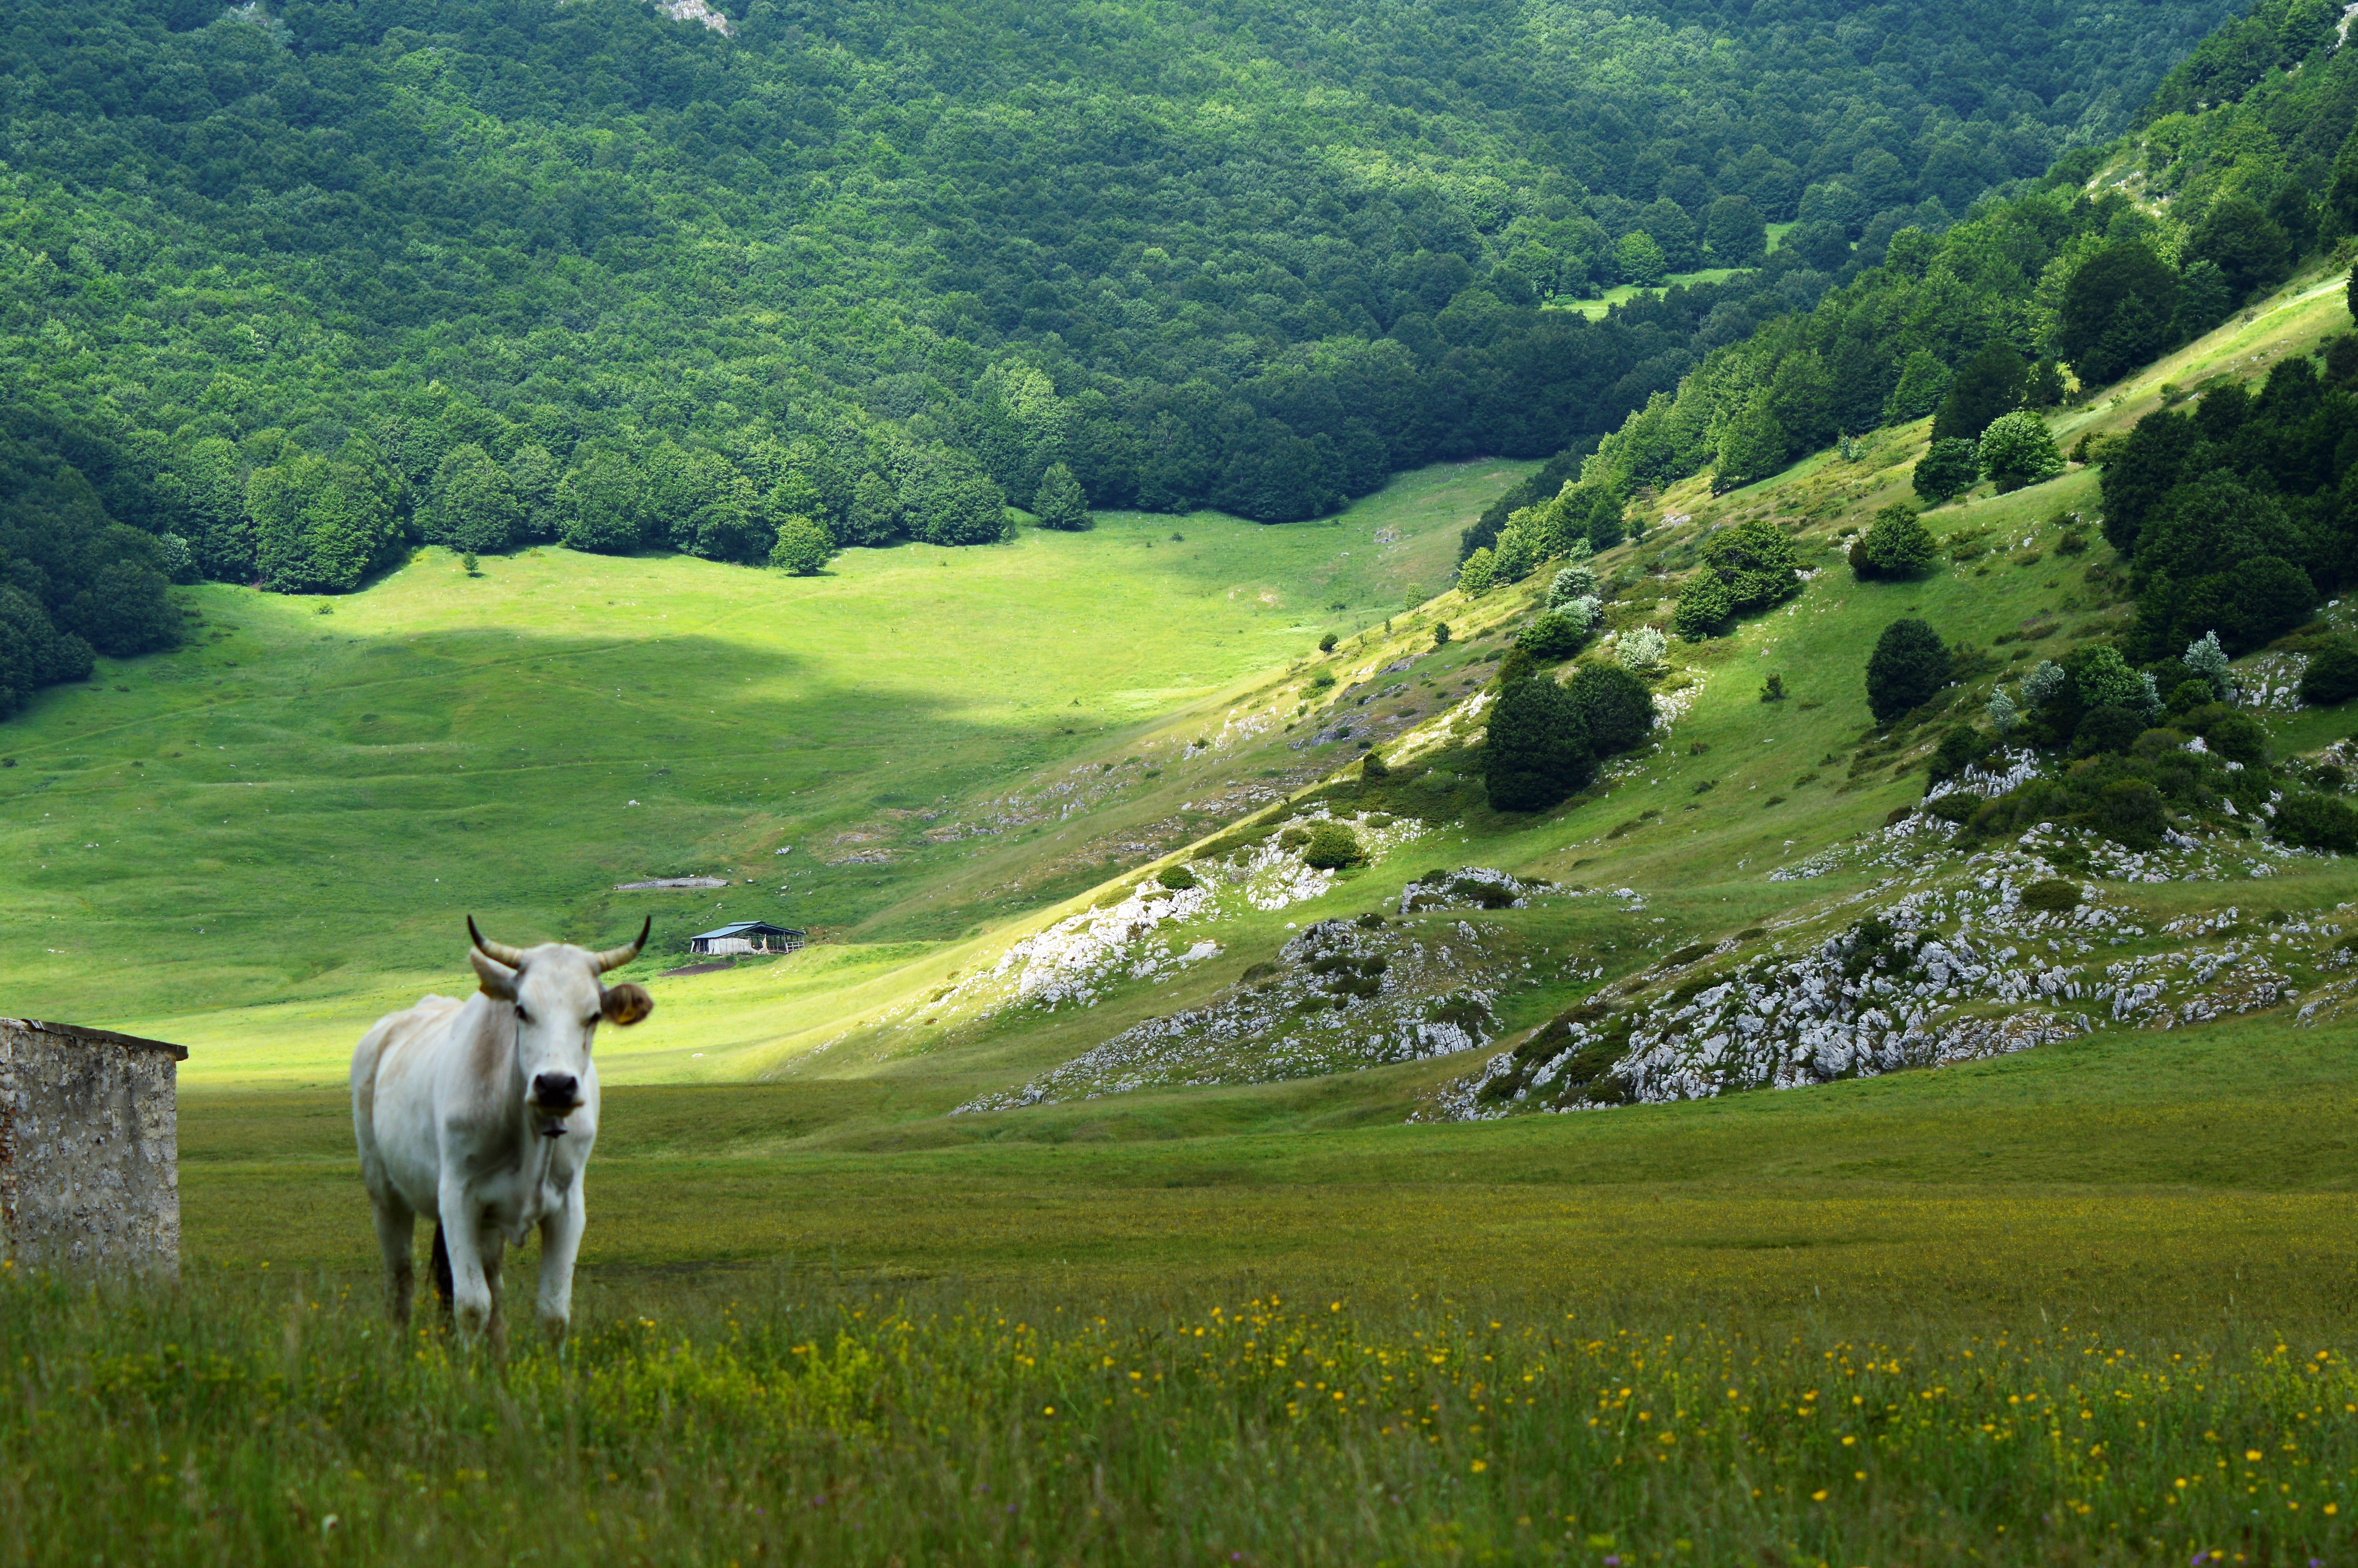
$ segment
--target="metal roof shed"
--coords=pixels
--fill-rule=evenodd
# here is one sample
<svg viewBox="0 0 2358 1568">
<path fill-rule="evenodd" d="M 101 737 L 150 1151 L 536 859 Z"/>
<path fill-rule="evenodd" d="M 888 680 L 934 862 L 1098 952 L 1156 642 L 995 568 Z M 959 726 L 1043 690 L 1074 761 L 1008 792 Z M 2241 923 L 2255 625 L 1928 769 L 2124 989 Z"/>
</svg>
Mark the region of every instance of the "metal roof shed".
<svg viewBox="0 0 2358 1568">
<path fill-rule="evenodd" d="M 763 954 L 788 953 L 800 949 L 806 943 L 805 931 L 780 927 L 758 920 L 732 924 L 690 937 L 690 952 L 703 956 L 723 956 L 752 953 Z"/>
</svg>

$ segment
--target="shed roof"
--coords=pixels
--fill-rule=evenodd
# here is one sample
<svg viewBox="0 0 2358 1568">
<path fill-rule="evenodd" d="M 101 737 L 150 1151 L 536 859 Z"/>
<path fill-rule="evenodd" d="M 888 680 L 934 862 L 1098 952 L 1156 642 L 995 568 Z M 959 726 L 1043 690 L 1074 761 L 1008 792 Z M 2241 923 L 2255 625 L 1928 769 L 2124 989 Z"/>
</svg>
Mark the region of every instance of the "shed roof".
<svg viewBox="0 0 2358 1568">
<path fill-rule="evenodd" d="M 87 1044 L 103 1044 L 168 1053 L 178 1061 L 185 1061 L 189 1054 L 185 1046 L 87 1026 L 29 1019 L 0 1019 L 0 1024 L 11 1024 L 32 1031 L 45 1032 Z"/>
<path fill-rule="evenodd" d="M 697 934 L 690 940 L 702 940 L 730 936 L 754 935 L 785 936 L 805 935 L 800 931 L 779 927 L 761 921 L 750 921 L 730 924 L 708 932 Z"/>
</svg>

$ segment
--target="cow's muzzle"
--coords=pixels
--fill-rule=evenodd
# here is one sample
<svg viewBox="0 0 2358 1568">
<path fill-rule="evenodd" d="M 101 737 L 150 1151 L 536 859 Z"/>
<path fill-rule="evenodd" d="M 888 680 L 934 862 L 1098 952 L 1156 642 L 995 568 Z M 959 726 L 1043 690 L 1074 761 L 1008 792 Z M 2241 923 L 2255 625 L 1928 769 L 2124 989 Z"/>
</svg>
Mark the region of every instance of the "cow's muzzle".
<svg viewBox="0 0 2358 1568">
<path fill-rule="evenodd" d="M 579 1081 L 572 1074 L 543 1073 L 535 1076 L 533 1082 L 532 1108 L 538 1114 L 540 1133 L 546 1137 L 558 1137 L 566 1132 L 565 1117 L 579 1106 Z"/>
</svg>

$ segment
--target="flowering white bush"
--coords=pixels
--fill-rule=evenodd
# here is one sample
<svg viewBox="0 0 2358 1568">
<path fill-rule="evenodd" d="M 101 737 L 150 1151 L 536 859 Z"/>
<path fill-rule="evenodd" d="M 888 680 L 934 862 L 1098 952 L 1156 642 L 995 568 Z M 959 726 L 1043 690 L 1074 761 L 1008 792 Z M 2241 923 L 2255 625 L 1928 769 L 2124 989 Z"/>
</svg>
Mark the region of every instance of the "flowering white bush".
<svg viewBox="0 0 2358 1568">
<path fill-rule="evenodd" d="M 1650 625 L 1641 625 L 1625 633 L 1618 639 L 1615 657 L 1623 667 L 1636 674 L 1658 667 L 1665 657 L 1668 643 L 1664 633 Z"/>
</svg>

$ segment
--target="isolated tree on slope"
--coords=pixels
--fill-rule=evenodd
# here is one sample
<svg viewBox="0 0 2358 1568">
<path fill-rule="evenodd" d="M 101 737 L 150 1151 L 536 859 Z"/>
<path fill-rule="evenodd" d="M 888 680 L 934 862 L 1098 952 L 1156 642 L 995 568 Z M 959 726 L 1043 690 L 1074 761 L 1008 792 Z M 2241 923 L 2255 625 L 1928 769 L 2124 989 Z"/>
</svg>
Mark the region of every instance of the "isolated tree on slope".
<svg viewBox="0 0 2358 1568">
<path fill-rule="evenodd" d="M 1878 511 L 1869 528 L 1849 552 L 1849 562 L 1861 579 L 1907 579 L 1931 569 L 1938 556 L 1935 541 L 1912 508 L 1896 503 Z"/>
<path fill-rule="evenodd" d="M 1068 531 L 1084 531 L 1095 526 L 1086 494 L 1068 466 L 1059 461 L 1047 469 L 1038 485 L 1033 508 L 1042 527 Z"/>
<path fill-rule="evenodd" d="M 1527 676 L 1506 684 L 1490 716 L 1483 749 L 1485 783 L 1490 806 L 1500 811 L 1532 812 L 1550 808 L 1586 784 L 1594 772 L 1595 760 L 1584 725 L 1565 689 L 1549 677 Z"/>
<path fill-rule="evenodd" d="M 789 515 L 779 524 L 769 557 L 770 565 L 797 576 L 812 576 L 823 569 L 836 547 L 826 527 L 806 515 Z"/>
<path fill-rule="evenodd" d="M 1891 622 L 1881 634 L 1866 668 L 1866 687 L 1871 712 L 1879 723 L 1888 723 L 1924 702 L 1948 682 L 1952 663 L 1950 653 L 1931 627 L 1922 620 L 1910 618 Z"/>
<path fill-rule="evenodd" d="M 1551 610 L 1559 610 L 1576 600 L 1596 596 L 1597 581 L 1595 569 L 1584 564 L 1576 563 L 1565 567 L 1557 572 L 1551 582 L 1545 606 Z"/>
<path fill-rule="evenodd" d="M 1969 490 L 1979 477 L 1976 442 L 1963 438 L 1932 441 L 1924 458 L 1918 461 L 1912 472 L 1912 485 L 1917 494 L 1928 503 L 1936 505 Z"/>
<path fill-rule="evenodd" d="M 2064 470 L 2064 460 L 2039 416 L 2026 409 L 2000 416 L 1983 431 L 1977 451 L 1980 467 L 2002 494 L 2057 477 Z"/>
</svg>

